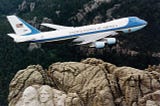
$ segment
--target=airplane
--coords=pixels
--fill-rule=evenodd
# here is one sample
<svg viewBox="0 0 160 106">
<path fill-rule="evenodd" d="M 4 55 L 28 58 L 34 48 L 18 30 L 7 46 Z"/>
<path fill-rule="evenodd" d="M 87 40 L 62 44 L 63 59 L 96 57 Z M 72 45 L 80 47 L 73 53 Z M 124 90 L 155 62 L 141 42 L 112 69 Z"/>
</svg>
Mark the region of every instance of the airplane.
<svg viewBox="0 0 160 106">
<path fill-rule="evenodd" d="M 38 43 L 51 42 L 65 40 L 69 39 L 73 39 L 73 42 L 77 45 L 89 45 L 89 47 L 102 48 L 104 48 L 106 44 L 111 45 L 116 43 L 116 38 L 111 36 L 119 35 L 117 34 L 122 33 L 127 33 L 134 32 L 143 28 L 147 25 L 147 22 L 146 21 L 134 16 L 130 17 L 127 17 L 113 20 L 108 22 L 91 25 L 82 26 L 76 27 L 71 27 L 58 25 L 47 23 L 43 23 L 40 25 L 47 27 L 55 29 L 54 31 L 41 32 L 37 29 L 18 17 L 14 15 L 9 15 L 11 16 L 7 16 L 7 18 L 12 27 L 15 32 L 16 33 L 13 33 L 7 34 L 15 40 L 13 41 L 17 43 L 24 42 L 31 42 Z"/>
</svg>

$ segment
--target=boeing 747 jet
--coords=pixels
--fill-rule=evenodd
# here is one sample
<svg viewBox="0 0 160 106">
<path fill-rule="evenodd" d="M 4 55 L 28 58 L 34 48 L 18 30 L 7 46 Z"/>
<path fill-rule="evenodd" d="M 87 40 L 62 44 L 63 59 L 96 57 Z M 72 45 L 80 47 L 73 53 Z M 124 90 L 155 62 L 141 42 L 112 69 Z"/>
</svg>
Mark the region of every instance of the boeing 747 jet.
<svg viewBox="0 0 160 106">
<path fill-rule="evenodd" d="M 116 43 L 116 39 L 114 36 L 122 32 L 125 33 L 127 33 L 134 32 L 143 28 L 147 25 L 147 22 L 137 17 L 129 17 L 117 19 L 107 22 L 93 25 L 89 25 L 77 27 L 71 27 L 56 25 L 55 24 L 43 23 L 41 25 L 51 28 L 55 29 L 54 31 L 42 32 L 37 29 L 29 24 L 23 20 L 14 15 L 10 15 L 12 16 L 7 16 L 7 18 L 15 32 L 16 33 L 7 34 L 14 39 L 14 41 L 18 43 L 23 42 L 39 42 L 37 43 L 51 42 L 64 40 L 71 39 L 77 44 L 75 45 L 87 45 L 90 47 L 100 48 L 104 48 L 105 46 L 105 44 L 111 45 Z"/>
</svg>

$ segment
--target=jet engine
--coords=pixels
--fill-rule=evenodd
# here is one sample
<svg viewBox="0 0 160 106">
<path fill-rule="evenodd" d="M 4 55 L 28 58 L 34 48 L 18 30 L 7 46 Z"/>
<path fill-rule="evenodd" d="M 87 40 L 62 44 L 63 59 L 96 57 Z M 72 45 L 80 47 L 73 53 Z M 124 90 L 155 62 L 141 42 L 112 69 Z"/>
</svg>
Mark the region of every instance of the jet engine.
<svg viewBox="0 0 160 106">
<path fill-rule="evenodd" d="M 104 38 L 103 40 L 99 41 L 97 41 L 91 44 L 90 47 L 94 47 L 99 49 L 100 48 L 104 48 L 106 43 L 109 45 L 115 44 L 116 43 L 116 39 L 114 38 Z"/>
<path fill-rule="evenodd" d="M 94 47 L 99 48 L 97 49 L 101 48 L 104 48 L 105 46 L 105 42 L 103 41 L 98 41 L 94 43 Z"/>
<path fill-rule="evenodd" d="M 116 39 L 114 38 L 105 38 L 107 44 L 110 45 L 115 44 L 116 43 Z"/>
</svg>

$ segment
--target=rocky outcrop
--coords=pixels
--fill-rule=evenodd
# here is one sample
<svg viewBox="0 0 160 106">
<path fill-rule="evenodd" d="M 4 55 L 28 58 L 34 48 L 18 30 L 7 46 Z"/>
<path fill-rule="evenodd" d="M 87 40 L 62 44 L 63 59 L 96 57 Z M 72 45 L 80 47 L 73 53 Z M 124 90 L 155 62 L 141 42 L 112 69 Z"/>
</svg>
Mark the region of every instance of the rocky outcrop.
<svg viewBox="0 0 160 106">
<path fill-rule="evenodd" d="M 106 15 L 108 18 L 106 21 L 110 19 L 114 19 L 114 17 L 112 17 L 112 14 L 114 10 L 119 9 L 120 5 L 121 4 L 115 4 L 114 6 L 106 11 Z"/>
<path fill-rule="evenodd" d="M 18 7 L 19 12 L 20 11 L 23 11 L 27 9 L 27 4 L 26 0 L 24 0 Z"/>
<path fill-rule="evenodd" d="M 153 68 L 148 70 L 140 70 L 129 67 L 118 67 L 110 63 L 105 62 L 94 58 L 89 58 L 80 62 L 66 62 L 60 63 L 60 62 L 50 65 L 48 70 L 43 70 L 42 66 L 36 65 L 30 66 L 25 69 L 18 72 L 13 79 L 10 84 L 10 92 L 8 98 L 10 106 L 14 106 L 18 104 L 22 103 L 27 100 L 23 96 L 28 92 L 33 91 L 37 93 L 34 93 L 39 95 L 37 96 L 32 96 L 39 102 L 32 102 L 42 104 L 42 106 L 51 106 L 54 104 L 54 106 L 59 106 L 58 103 L 61 103 L 62 106 L 121 106 L 159 106 L 160 96 L 160 72 Z M 42 95 L 45 94 L 51 94 L 46 101 L 41 101 Z M 52 91 L 49 93 L 43 93 L 46 91 Z M 47 102 L 51 104 L 51 105 L 47 105 Z M 29 86 L 29 90 L 25 91 L 27 90 Z M 44 90 L 48 88 L 49 90 Z M 29 106 L 28 104 L 24 106 Z M 27 103 L 29 102 L 24 102 Z"/>
<path fill-rule="evenodd" d="M 27 87 L 35 84 L 39 84 L 42 85 L 47 84 L 51 86 L 54 84 L 51 79 L 52 78 L 49 78 L 47 74 L 40 65 L 35 65 L 31 66 L 28 66 L 26 69 L 18 71 L 17 73 L 11 82 L 10 85 L 9 91 L 10 91 L 8 98 L 8 99 L 10 106 L 15 106 L 15 105 L 22 95 L 22 94 L 26 87 L 27 89 Z"/>
<path fill-rule="evenodd" d="M 126 48 L 123 47 L 123 41 L 121 42 L 117 40 L 117 44 L 115 45 L 106 45 L 106 47 L 102 49 L 97 50 L 96 48 L 91 48 L 87 46 L 89 45 L 83 45 L 78 48 L 77 48 L 80 52 L 81 50 L 81 55 L 88 56 L 94 55 L 97 54 L 105 55 L 107 53 L 113 52 L 117 54 L 120 54 L 128 56 L 136 56 L 140 54 L 138 51 L 136 51 Z"/>
<path fill-rule="evenodd" d="M 31 12 L 34 11 L 35 5 L 36 5 L 35 2 L 31 2 L 30 5 L 30 10 Z"/>
<path fill-rule="evenodd" d="M 160 53 L 152 53 L 152 57 L 160 58 Z"/>
<path fill-rule="evenodd" d="M 70 20 L 73 22 L 75 21 L 80 22 L 83 20 L 84 20 L 88 13 L 90 13 L 97 9 L 99 7 L 100 7 L 101 4 L 105 3 L 109 3 L 112 1 L 110 0 L 94 0 L 92 1 L 91 1 L 86 4 L 84 4 L 83 9 L 79 9 L 79 12 L 74 16 L 69 19 Z M 96 15 L 95 19 L 97 17 Z M 94 23 L 93 21 L 92 23 Z"/>
<path fill-rule="evenodd" d="M 23 12 L 27 10 L 31 11 L 30 12 L 34 11 L 36 4 L 35 2 L 28 2 L 25 0 L 23 0 L 21 4 L 18 6 L 18 10 L 19 12 Z"/>
</svg>

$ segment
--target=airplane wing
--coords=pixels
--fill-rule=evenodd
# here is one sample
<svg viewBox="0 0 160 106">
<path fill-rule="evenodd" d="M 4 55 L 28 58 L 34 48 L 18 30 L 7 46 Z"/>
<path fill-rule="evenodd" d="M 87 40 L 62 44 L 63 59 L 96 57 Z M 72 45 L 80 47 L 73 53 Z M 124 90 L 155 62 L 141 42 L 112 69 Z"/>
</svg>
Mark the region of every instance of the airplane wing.
<svg viewBox="0 0 160 106">
<path fill-rule="evenodd" d="M 77 42 L 76 46 L 77 45 L 81 45 L 90 44 L 100 40 L 103 41 L 105 41 L 105 38 L 109 36 L 113 36 L 118 34 L 118 33 L 114 31 L 110 31 L 110 32 L 105 33 L 107 32 L 100 34 L 94 34 L 83 36 L 81 36 L 73 40 L 73 42 Z"/>
<path fill-rule="evenodd" d="M 58 30 L 65 29 L 72 28 L 74 27 L 61 26 L 62 25 L 51 24 L 47 23 L 43 23 L 40 25 L 44 26 L 54 29 Z"/>
</svg>

